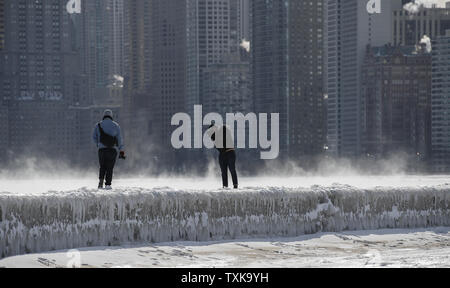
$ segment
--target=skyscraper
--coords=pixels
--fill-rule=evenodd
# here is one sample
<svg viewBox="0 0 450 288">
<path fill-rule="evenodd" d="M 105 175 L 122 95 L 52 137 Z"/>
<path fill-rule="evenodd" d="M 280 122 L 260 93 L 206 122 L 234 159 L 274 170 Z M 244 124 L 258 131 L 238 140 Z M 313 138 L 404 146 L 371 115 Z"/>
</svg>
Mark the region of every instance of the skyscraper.
<svg viewBox="0 0 450 288">
<path fill-rule="evenodd" d="M 280 113 L 280 147 L 282 155 L 286 156 L 290 154 L 296 158 L 304 156 L 311 156 L 323 151 L 324 142 L 323 77 L 323 56 L 324 34 L 323 18 L 324 14 L 323 1 L 272 1 L 252 0 L 251 5 L 252 23 L 251 32 L 253 92 L 256 111 L 260 113 Z"/>
<path fill-rule="evenodd" d="M 313 2 L 307 1 L 290 1 L 288 15 L 289 19 L 288 54 L 288 79 L 289 83 L 288 98 L 288 113 L 289 155 L 295 159 L 308 156 L 314 156 L 324 151 L 325 139 L 325 120 L 323 79 L 324 73 L 324 1 L 318 0 Z"/>
<path fill-rule="evenodd" d="M 186 1 L 172 0 L 153 0 L 151 10 L 151 44 L 152 65 L 151 78 L 151 96 L 153 100 L 152 110 L 151 112 L 154 116 L 152 123 L 152 137 L 153 141 L 158 147 L 158 156 L 160 160 L 166 163 L 173 163 L 180 160 L 185 153 L 178 153 L 172 148 L 170 140 L 173 129 L 171 125 L 171 117 L 177 113 L 186 111 L 185 101 L 186 97 Z"/>
<path fill-rule="evenodd" d="M 280 113 L 280 152 L 285 155 L 288 150 L 288 95 L 289 88 L 288 75 L 288 9 L 290 1 L 286 0 L 279 1 L 275 0 L 264 1 L 258 0 L 253 0 L 251 3 L 252 25 L 252 37 L 251 41 L 252 51 L 252 60 L 253 94 L 256 112 L 261 113 Z"/>
<path fill-rule="evenodd" d="M 73 102 L 69 107 L 70 113 L 74 115 L 74 120 L 77 132 L 75 142 L 78 149 L 78 155 L 91 155 L 95 157 L 95 147 L 92 143 L 91 137 L 93 126 L 101 119 L 103 110 L 107 108 L 114 110 L 115 118 L 120 122 L 122 114 L 121 108 L 122 102 L 123 79 L 122 75 L 124 64 L 123 49 L 124 45 L 123 0 L 81 0 L 81 13 L 75 13 L 70 16 L 73 29 L 72 34 L 77 36 L 72 44 L 77 52 L 83 78 L 79 93 L 83 95 L 83 100 Z M 89 157 L 78 158 L 84 159 Z"/>
<path fill-rule="evenodd" d="M 9 115 L 8 107 L 3 104 L 4 100 L 2 96 L 0 99 L 0 148 L 4 151 L 8 151 L 9 147 Z M 4 10 L 5 0 L 0 0 L 0 52 L 4 49 L 5 29 L 5 12 Z M 3 79 L 3 73 L 4 73 L 3 69 L 0 69 L 0 79 Z M 0 65 L 4 65 L 1 59 L 0 61 Z M 2 159 L 1 162 L 6 159 Z M 2 55 L 0 54 L 0 58 Z M 1 86 L 1 80 L 0 83 Z"/>
<path fill-rule="evenodd" d="M 4 45 L 5 27 L 5 9 L 4 5 L 5 0 L 0 0 L 0 51 L 3 50 Z"/>
<path fill-rule="evenodd" d="M 355 157 L 361 153 L 360 124 L 360 110 L 361 72 L 363 60 L 367 45 L 380 46 L 390 42 L 391 26 L 394 9 L 400 9 L 402 4 L 400 0 L 381 0 L 382 13 L 369 14 L 366 8 L 367 1 L 351 0 L 327 0 L 327 64 L 327 135 L 328 151 L 334 156 Z"/>
<path fill-rule="evenodd" d="M 82 3 L 82 11 L 81 16 L 83 20 L 82 49 L 84 73 L 88 76 L 87 78 L 89 89 L 89 94 L 94 104 L 107 102 L 115 94 L 113 93 L 120 84 L 116 83 L 122 76 L 124 68 L 124 55 L 123 51 L 124 43 L 124 31 L 123 12 L 124 14 L 123 0 L 84 0 Z"/>
<path fill-rule="evenodd" d="M 239 19 L 240 25 L 239 34 L 240 32 L 240 39 L 243 39 L 250 40 L 250 33 L 251 29 L 250 24 L 250 1 L 252 0 L 239 0 L 239 2 L 240 8 L 238 12 L 240 13 Z"/>
<path fill-rule="evenodd" d="M 124 72 L 124 43 L 125 39 L 124 32 L 124 0 L 107 0 L 106 7 L 107 10 L 108 24 L 110 26 L 109 33 L 110 45 L 109 62 L 110 60 L 109 76 L 113 75 L 117 75 L 122 76 Z"/>
<path fill-rule="evenodd" d="M 151 19 L 151 5 L 154 1 L 138 0 L 130 0 L 124 2 L 125 37 L 125 70 L 124 75 L 125 81 L 124 85 L 123 122 L 125 141 L 127 145 L 128 149 L 136 151 L 130 157 L 131 162 L 140 158 L 145 158 L 140 155 L 141 149 L 152 146 L 149 139 L 152 133 L 152 121 L 154 116 L 151 112 L 152 102 L 151 88 L 152 58 Z M 141 143 L 146 143 L 149 145 L 141 145 Z"/>
<path fill-rule="evenodd" d="M 432 61 L 432 147 L 433 167 L 436 172 L 446 172 L 450 171 L 450 105 L 449 97 L 450 93 L 450 30 L 447 30 L 446 35 L 437 37 L 433 40 Z"/>
<path fill-rule="evenodd" d="M 238 51 L 241 40 L 241 6 L 239 0 L 188 0 L 186 8 L 187 20 L 187 77 L 186 81 L 187 93 L 187 104 L 188 109 L 192 110 L 194 105 L 203 103 L 203 97 L 208 97 L 205 95 L 201 95 L 202 77 L 203 70 L 214 64 L 219 63 L 224 55 Z"/>
<path fill-rule="evenodd" d="M 414 160 L 416 165 L 420 163 L 424 165 L 430 160 L 431 148 L 431 55 L 426 51 L 426 47 L 385 45 L 380 47 L 368 47 L 362 70 L 362 87 L 361 112 L 362 153 L 368 157 L 381 157 L 401 151 Z"/>
<path fill-rule="evenodd" d="M 225 119 L 227 113 L 241 113 L 245 114 L 253 111 L 253 104 L 251 94 L 250 64 L 247 51 L 240 53 L 232 53 L 224 56 L 221 62 L 211 65 L 204 70 L 203 77 L 202 94 L 207 95 L 203 102 L 203 114 L 212 112 L 219 113 Z"/>
<path fill-rule="evenodd" d="M 5 44 L 0 54 L 0 68 L 1 72 L 0 93 L 0 99 L 8 106 L 9 136 L 9 145 L 16 152 L 38 152 L 42 155 L 56 156 L 62 158 L 73 156 L 78 152 L 76 144 L 77 130 L 73 128 L 75 115 L 68 107 L 84 100 L 85 95 L 81 92 L 81 88 L 83 79 L 79 62 L 79 54 L 74 44 L 77 36 L 74 32 L 73 18 L 66 12 L 66 1 L 20 0 L 4 0 L 4 34 Z"/>
</svg>

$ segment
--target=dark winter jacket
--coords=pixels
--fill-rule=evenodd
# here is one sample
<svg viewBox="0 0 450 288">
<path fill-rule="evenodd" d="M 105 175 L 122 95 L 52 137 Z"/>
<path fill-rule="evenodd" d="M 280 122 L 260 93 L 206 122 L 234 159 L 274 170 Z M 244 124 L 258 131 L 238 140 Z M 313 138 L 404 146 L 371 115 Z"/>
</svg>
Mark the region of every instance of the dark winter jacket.
<svg viewBox="0 0 450 288">
<path fill-rule="evenodd" d="M 235 149 L 234 146 L 233 136 L 231 134 L 231 130 L 227 127 L 225 125 L 223 126 L 214 130 L 216 131 L 212 133 L 211 138 L 214 143 L 216 148 L 221 154 L 236 150 Z M 216 141 L 216 133 L 220 133 L 224 136 L 220 140 L 218 136 Z M 219 144 L 218 141 L 222 141 Z"/>
</svg>

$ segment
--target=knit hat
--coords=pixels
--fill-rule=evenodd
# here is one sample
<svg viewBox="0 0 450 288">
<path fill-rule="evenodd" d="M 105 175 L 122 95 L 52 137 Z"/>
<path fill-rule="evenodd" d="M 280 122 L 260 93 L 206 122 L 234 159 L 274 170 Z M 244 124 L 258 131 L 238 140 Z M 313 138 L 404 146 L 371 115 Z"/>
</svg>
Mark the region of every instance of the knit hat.
<svg viewBox="0 0 450 288">
<path fill-rule="evenodd" d="M 112 110 L 106 109 L 103 114 L 104 119 L 106 117 L 110 117 L 111 119 L 113 118 L 113 114 Z"/>
</svg>

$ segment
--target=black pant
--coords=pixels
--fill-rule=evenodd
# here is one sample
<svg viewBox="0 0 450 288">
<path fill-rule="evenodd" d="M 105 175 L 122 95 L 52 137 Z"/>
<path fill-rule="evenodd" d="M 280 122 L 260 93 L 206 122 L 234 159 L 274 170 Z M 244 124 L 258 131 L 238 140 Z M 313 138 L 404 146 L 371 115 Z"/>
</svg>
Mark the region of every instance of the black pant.
<svg viewBox="0 0 450 288">
<path fill-rule="evenodd" d="M 116 149 L 112 148 L 103 148 L 105 149 L 100 149 L 98 154 L 99 156 L 100 171 L 99 174 L 100 183 L 103 183 L 106 175 L 106 181 L 105 185 L 111 185 L 112 183 L 113 171 L 115 164 L 117 156 L 117 152 Z"/>
<path fill-rule="evenodd" d="M 223 187 L 228 187 L 228 169 L 229 169 L 232 176 L 233 183 L 236 188 L 238 185 L 238 180 L 235 166 L 236 158 L 236 154 L 234 150 L 233 151 L 225 152 L 220 153 L 219 158 L 219 162 L 221 169 L 222 175 Z"/>
</svg>

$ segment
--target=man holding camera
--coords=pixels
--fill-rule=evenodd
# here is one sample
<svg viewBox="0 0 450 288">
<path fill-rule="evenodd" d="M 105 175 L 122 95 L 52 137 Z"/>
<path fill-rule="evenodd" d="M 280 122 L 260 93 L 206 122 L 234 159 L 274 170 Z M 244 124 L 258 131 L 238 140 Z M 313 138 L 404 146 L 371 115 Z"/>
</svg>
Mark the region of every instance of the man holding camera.
<svg viewBox="0 0 450 288">
<path fill-rule="evenodd" d="M 125 155 L 123 141 L 119 124 L 113 121 L 113 112 L 110 110 L 105 110 L 103 116 L 103 120 L 97 124 L 94 130 L 93 137 L 94 142 L 99 150 L 98 149 L 99 162 L 100 166 L 99 177 L 100 182 L 99 182 L 98 188 L 102 190 L 105 183 L 105 190 L 112 190 L 111 184 L 112 186 L 113 171 L 117 156 L 117 151 L 120 151 L 119 155 L 119 159 L 125 159 Z"/>
</svg>

